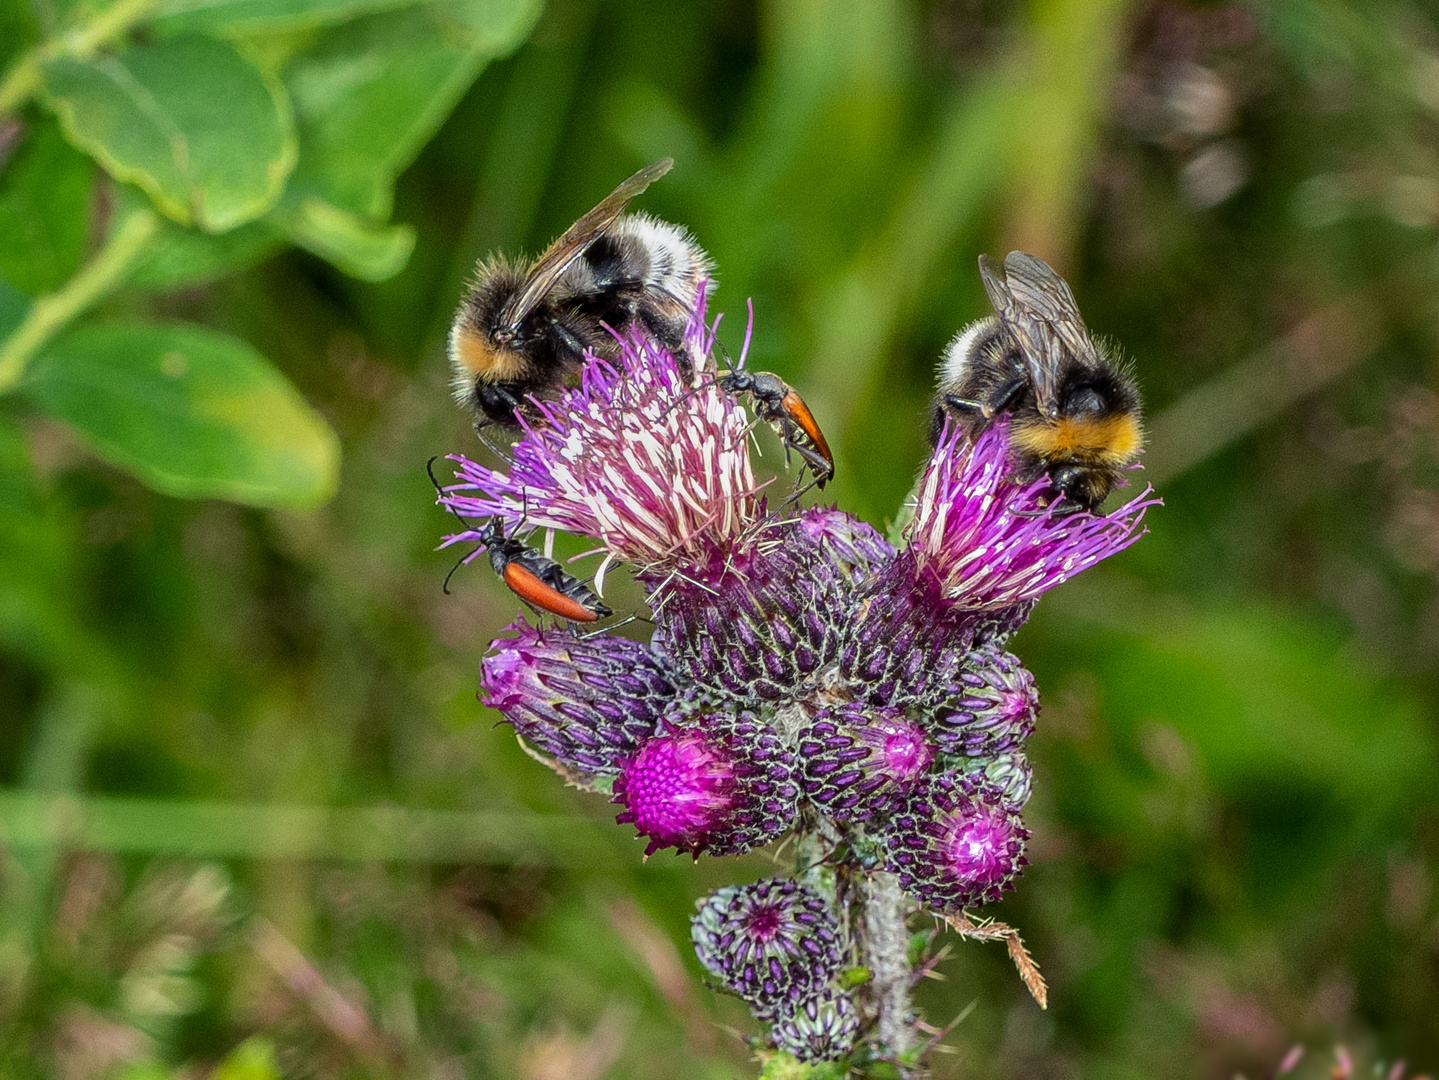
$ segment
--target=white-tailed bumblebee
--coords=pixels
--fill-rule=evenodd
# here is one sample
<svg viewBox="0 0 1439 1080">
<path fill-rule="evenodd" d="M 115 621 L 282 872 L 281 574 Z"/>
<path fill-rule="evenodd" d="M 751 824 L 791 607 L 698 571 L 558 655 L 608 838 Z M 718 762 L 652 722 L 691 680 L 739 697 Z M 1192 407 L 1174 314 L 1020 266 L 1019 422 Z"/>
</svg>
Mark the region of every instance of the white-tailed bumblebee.
<svg viewBox="0 0 1439 1080">
<path fill-rule="evenodd" d="M 1047 474 L 1059 498 L 1070 504 L 1060 511 L 1095 510 L 1138 457 L 1143 445 L 1140 398 L 1134 381 L 1106 347 L 1091 340 L 1068 284 L 1043 261 L 1018 251 L 1008 254 L 1001 274 L 986 256 L 979 259 L 982 280 L 996 315 L 971 324 L 954 338 L 942 357 L 931 439 L 937 441 L 948 413 L 974 438 L 1001 414 L 1009 414 L 1009 441 L 1022 462 L 1017 479 L 1025 483 Z"/>
<path fill-rule="evenodd" d="M 639 213 L 623 215 L 629 202 L 672 168 L 673 160 L 665 157 L 634 174 L 557 239 L 536 261 L 526 267 L 496 255 L 481 263 L 453 322 L 448 342 L 457 401 L 479 413 L 480 424 L 514 424 L 523 397 L 549 391 L 578 369 L 586 352 L 613 357 L 619 348 L 608 328 L 618 331 L 637 322 L 684 362 L 683 339 L 692 313 L 712 272 L 712 262 L 684 229 Z"/>
</svg>

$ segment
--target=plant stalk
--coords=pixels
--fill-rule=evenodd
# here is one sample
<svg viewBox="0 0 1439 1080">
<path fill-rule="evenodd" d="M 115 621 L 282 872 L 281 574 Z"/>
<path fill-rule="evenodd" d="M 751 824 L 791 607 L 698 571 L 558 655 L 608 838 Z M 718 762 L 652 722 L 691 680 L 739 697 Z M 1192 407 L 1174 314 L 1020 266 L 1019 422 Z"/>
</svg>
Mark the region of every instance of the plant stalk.
<svg viewBox="0 0 1439 1080">
<path fill-rule="evenodd" d="M 20 381 L 29 362 L 40 348 L 62 328 L 119 285 L 134 266 L 159 227 L 159 217 L 147 207 L 130 212 L 95 257 L 59 290 L 36 299 L 21 323 L 0 349 L 0 395 L 13 391 Z"/>
<path fill-rule="evenodd" d="M 910 1000 L 912 973 L 908 957 L 909 935 L 906 925 L 909 902 L 901 890 L 894 874 L 876 871 L 858 875 L 856 890 L 863 904 L 857 931 L 862 961 L 872 972 L 866 995 L 876 1021 L 875 1034 L 891 1059 L 901 1059 L 913 1047 L 915 1032 Z"/>
</svg>

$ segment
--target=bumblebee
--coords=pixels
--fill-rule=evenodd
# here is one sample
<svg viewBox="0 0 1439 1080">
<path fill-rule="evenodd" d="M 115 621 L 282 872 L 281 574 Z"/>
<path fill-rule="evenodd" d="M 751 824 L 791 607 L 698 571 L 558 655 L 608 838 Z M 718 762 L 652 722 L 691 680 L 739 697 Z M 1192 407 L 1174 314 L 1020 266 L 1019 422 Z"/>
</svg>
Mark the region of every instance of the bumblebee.
<svg viewBox="0 0 1439 1080">
<path fill-rule="evenodd" d="M 1002 414 L 1009 414 L 1009 443 L 1021 461 L 1016 479 L 1026 483 L 1047 474 L 1062 513 L 1094 510 L 1120 481 L 1125 470 L 1137 460 L 1143 445 L 1140 396 L 1135 382 L 1106 347 L 1091 340 L 1068 284 L 1043 261 L 1019 251 L 1007 255 L 1002 273 L 986 256 L 979 259 L 980 273 L 995 315 L 968 326 L 946 347 L 941 363 L 930 441 L 937 443 L 947 415 L 952 415 L 972 439 Z"/>
<path fill-rule="evenodd" d="M 700 293 L 712 275 L 712 262 L 686 230 L 640 213 L 624 215 L 628 203 L 671 169 L 674 159 L 664 158 L 635 173 L 561 235 L 528 267 L 496 255 L 482 262 L 455 316 L 448 339 L 456 400 L 475 411 L 480 425 L 514 425 L 523 398 L 552 390 L 578 369 L 587 351 L 607 358 L 616 355 L 619 348 L 611 332 L 639 323 L 686 364 L 694 361 L 683 353 L 683 338 Z"/>
</svg>

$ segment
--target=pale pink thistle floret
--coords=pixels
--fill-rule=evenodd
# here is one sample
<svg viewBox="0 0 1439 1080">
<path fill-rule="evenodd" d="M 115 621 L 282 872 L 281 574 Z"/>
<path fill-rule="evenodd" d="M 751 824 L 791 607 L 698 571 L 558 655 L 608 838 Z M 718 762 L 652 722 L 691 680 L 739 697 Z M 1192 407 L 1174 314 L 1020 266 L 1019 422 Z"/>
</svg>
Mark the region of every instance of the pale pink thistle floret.
<svg viewBox="0 0 1439 1080">
<path fill-rule="evenodd" d="M 919 572 L 939 582 L 945 600 L 956 609 L 971 612 L 996 612 L 1038 598 L 1042 593 L 1135 543 L 1142 534 L 1145 511 L 1161 502 L 1148 489 L 1107 516 L 1074 511 L 1055 501 L 1047 476 L 1023 485 L 1014 481 L 1007 420 L 999 420 L 972 442 L 958 427 L 948 422 L 919 484 L 914 517 L 905 533 Z"/>
<path fill-rule="evenodd" d="M 592 358 L 585 363 L 578 386 L 562 390 L 556 398 L 530 403 L 531 415 L 520 414 L 522 433 L 512 446 L 510 468 L 491 468 L 458 456 L 457 483 L 446 488 L 441 502 L 463 517 L 485 520 L 498 516 L 511 528 L 553 528 L 595 538 L 611 558 L 647 568 L 685 567 L 727 557 L 748 536 L 760 513 L 759 488 L 752 471 L 745 436 L 747 417 L 736 399 L 715 387 L 713 366 L 702 367 L 688 383 L 675 356 L 636 326 L 619 336 L 620 354 L 612 363 Z M 713 341 L 700 312 L 693 321 L 686 345 L 689 355 L 707 359 Z M 473 529 L 445 537 L 445 546 L 477 540 Z"/>
</svg>

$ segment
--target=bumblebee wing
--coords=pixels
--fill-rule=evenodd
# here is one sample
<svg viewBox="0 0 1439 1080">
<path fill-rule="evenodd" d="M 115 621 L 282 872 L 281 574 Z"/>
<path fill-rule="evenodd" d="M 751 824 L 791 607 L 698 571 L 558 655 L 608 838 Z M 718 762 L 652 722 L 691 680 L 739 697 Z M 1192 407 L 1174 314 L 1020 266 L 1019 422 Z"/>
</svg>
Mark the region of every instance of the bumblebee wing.
<svg viewBox="0 0 1439 1080">
<path fill-rule="evenodd" d="M 1083 358 L 1092 348 L 1085 325 L 1070 287 L 1052 268 L 1036 257 L 1020 252 L 1011 252 L 1006 259 L 1007 282 L 1016 304 L 1049 323 L 1055 333 L 1077 358 Z"/>
<path fill-rule="evenodd" d="M 568 268 L 596 239 L 611 227 L 624 211 L 629 202 L 673 167 L 674 159 L 666 157 L 640 170 L 624 181 L 594 208 L 578 220 L 545 251 L 529 269 L 525 283 L 501 312 L 500 325 L 514 329 L 553 287 Z"/>
</svg>

